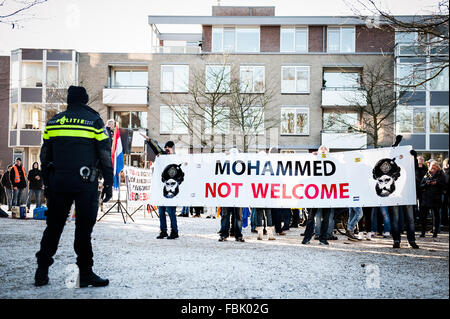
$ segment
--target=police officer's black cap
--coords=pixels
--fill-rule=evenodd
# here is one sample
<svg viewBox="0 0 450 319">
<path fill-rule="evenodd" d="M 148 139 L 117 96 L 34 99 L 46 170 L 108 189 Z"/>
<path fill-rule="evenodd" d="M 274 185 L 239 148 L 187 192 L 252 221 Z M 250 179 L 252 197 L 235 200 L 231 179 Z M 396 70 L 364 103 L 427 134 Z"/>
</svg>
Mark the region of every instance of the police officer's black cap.
<svg viewBox="0 0 450 319">
<path fill-rule="evenodd" d="M 400 175 L 400 167 L 395 163 L 395 159 L 385 158 L 378 161 L 373 170 L 373 178 L 376 179 L 384 175 L 386 175 L 390 176 L 396 180 Z"/>
<path fill-rule="evenodd" d="M 71 86 L 68 88 L 67 103 L 67 104 L 71 104 L 78 103 L 87 104 L 89 100 L 89 97 L 87 93 L 85 88 L 80 86 Z"/>
</svg>

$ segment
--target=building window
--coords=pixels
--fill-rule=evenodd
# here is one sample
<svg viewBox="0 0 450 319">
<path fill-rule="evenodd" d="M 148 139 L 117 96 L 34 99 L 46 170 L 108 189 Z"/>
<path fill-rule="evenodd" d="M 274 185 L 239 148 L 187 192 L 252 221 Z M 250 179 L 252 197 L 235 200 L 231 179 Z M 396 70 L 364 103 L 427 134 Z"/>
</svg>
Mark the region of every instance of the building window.
<svg viewBox="0 0 450 319">
<path fill-rule="evenodd" d="M 305 107 L 281 107 L 281 135 L 309 135 L 309 108 Z"/>
<path fill-rule="evenodd" d="M 205 85 L 205 89 L 207 93 L 219 93 L 230 92 L 230 66 L 216 65 L 207 65 L 205 72 L 206 81 Z"/>
<path fill-rule="evenodd" d="M 260 93 L 264 92 L 265 74 L 265 66 L 240 66 L 240 91 L 244 93 Z"/>
<path fill-rule="evenodd" d="M 213 27 L 212 34 L 212 52 L 260 52 L 260 31 L 259 27 Z"/>
<path fill-rule="evenodd" d="M 179 92 L 183 93 L 188 92 L 188 88 L 189 72 L 189 65 L 161 65 L 161 92 Z"/>
<path fill-rule="evenodd" d="M 282 76 L 281 93 L 309 93 L 309 78 L 310 70 L 309 66 L 282 66 Z"/>
<path fill-rule="evenodd" d="M 397 113 L 396 117 L 397 123 L 397 133 L 426 133 L 426 109 L 423 107 L 399 106 L 396 111 Z"/>
<path fill-rule="evenodd" d="M 360 74 L 356 72 L 324 72 L 323 78 L 324 82 L 324 88 L 331 89 L 335 88 L 335 89 L 339 88 L 341 89 L 346 88 L 355 89 L 360 87 Z"/>
<path fill-rule="evenodd" d="M 146 129 L 147 127 L 147 112 L 143 111 L 115 111 L 114 114 L 114 120 L 119 123 L 119 127 L 131 129 L 139 129 L 143 128 Z"/>
<path fill-rule="evenodd" d="M 114 74 L 113 87 L 148 87 L 148 72 L 143 70 L 114 70 Z"/>
<path fill-rule="evenodd" d="M 328 112 L 323 114 L 323 131 L 333 133 L 349 133 L 354 132 L 355 128 L 357 128 L 359 123 L 358 120 L 358 113 L 336 113 Z"/>
<path fill-rule="evenodd" d="M 187 106 L 174 106 L 178 109 L 176 111 L 172 110 L 169 106 L 162 105 L 160 108 L 160 134 L 188 134 L 188 127 L 186 126 L 187 122 L 188 108 Z"/>
<path fill-rule="evenodd" d="M 29 104 L 22 104 L 21 107 L 21 114 L 20 112 L 21 120 L 21 128 L 24 129 L 41 129 L 42 127 L 42 107 L 41 105 Z"/>
<path fill-rule="evenodd" d="M 11 104 L 11 112 L 10 128 L 11 130 L 15 130 L 17 129 L 18 121 L 18 104 Z"/>
<path fill-rule="evenodd" d="M 42 69 L 43 67 L 41 62 L 23 62 L 22 65 L 22 86 L 25 87 L 42 87 L 43 78 L 43 74 Z"/>
<path fill-rule="evenodd" d="M 333 52 L 342 53 L 351 52 L 355 52 L 355 27 L 327 27 L 327 52 Z"/>
<path fill-rule="evenodd" d="M 67 109 L 67 105 L 59 104 L 47 104 L 45 108 L 45 121 L 46 123 L 51 119 L 57 114 L 62 111 Z"/>
<path fill-rule="evenodd" d="M 441 72 L 441 65 L 432 65 L 430 72 L 431 72 L 431 77 L 433 77 L 430 81 L 430 90 L 433 91 L 449 91 L 449 69 L 448 67 L 444 68 Z"/>
<path fill-rule="evenodd" d="M 280 44 L 280 52 L 308 52 L 308 27 L 281 27 Z"/>
<path fill-rule="evenodd" d="M 429 113 L 430 117 L 430 133 L 449 133 L 449 111 L 448 106 L 446 107 L 433 107 L 431 108 Z"/>
<path fill-rule="evenodd" d="M 72 63 L 70 62 L 47 62 L 47 77 L 46 82 L 48 87 L 66 88 L 73 84 L 73 80 Z"/>
<path fill-rule="evenodd" d="M 411 89 L 415 88 L 417 90 L 426 90 L 426 83 L 422 83 L 427 79 L 426 74 L 426 68 L 424 65 L 408 63 L 406 64 L 397 64 L 397 74 L 396 76 L 398 85 L 402 87 L 410 87 Z"/>
<path fill-rule="evenodd" d="M 230 127 L 230 109 L 227 107 L 215 106 L 214 113 L 209 106 L 205 111 L 205 117 L 204 115 L 205 121 L 205 134 L 228 134 Z M 212 130 L 212 123 L 214 123 L 214 133 Z M 214 115 L 214 120 L 212 119 Z"/>
</svg>

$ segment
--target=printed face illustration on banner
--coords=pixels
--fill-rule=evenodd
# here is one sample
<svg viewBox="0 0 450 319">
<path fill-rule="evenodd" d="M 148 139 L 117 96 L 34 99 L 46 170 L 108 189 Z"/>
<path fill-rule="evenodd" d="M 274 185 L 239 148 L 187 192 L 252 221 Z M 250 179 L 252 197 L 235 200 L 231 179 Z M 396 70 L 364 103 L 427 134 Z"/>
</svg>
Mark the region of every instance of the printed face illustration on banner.
<svg viewBox="0 0 450 319">
<path fill-rule="evenodd" d="M 382 197 L 386 197 L 392 194 L 395 190 L 395 182 L 400 176 L 400 167 L 395 163 L 395 159 L 384 158 L 378 161 L 375 166 L 373 170 L 373 177 L 376 181 L 375 189 L 378 196 Z"/>
<path fill-rule="evenodd" d="M 184 180 L 184 173 L 181 169 L 181 165 L 171 164 L 166 166 L 161 175 L 161 179 L 164 184 L 163 190 L 163 194 L 165 198 L 172 198 L 176 196 L 179 192 L 179 186 Z"/>
</svg>

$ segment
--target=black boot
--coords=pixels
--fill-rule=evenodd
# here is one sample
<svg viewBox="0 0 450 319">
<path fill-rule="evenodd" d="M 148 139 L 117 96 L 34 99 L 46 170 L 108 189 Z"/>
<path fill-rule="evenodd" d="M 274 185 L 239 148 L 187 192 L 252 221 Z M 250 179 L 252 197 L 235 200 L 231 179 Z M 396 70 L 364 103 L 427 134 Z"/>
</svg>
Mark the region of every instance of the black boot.
<svg viewBox="0 0 450 319">
<path fill-rule="evenodd" d="M 48 267 L 42 267 L 38 266 L 38 267 L 35 274 L 35 286 L 42 286 L 47 285 L 49 281 L 48 272 Z"/>
<path fill-rule="evenodd" d="M 162 239 L 166 237 L 168 237 L 168 233 L 165 231 L 161 231 L 159 235 L 160 236 L 155 237 L 158 239 Z"/>
<path fill-rule="evenodd" d="M 179 238 L 178 232 L 175 232 L 173 231 L 169 234 L 171 235 L 166 238 L 168 239 L 174 239 Z"/>
<path fill-rule="evenodd" d="M 109 284 L 109 280 L 108 279 L 104 279 L 100 277 L 93 272 L 91 268 L 87 268 L 87 269 L 80 270 L 80 288 L 89 287 L 87 286 L 91 285 L 95 287 L 103 287 L 108 285 Z"/>
</svg>

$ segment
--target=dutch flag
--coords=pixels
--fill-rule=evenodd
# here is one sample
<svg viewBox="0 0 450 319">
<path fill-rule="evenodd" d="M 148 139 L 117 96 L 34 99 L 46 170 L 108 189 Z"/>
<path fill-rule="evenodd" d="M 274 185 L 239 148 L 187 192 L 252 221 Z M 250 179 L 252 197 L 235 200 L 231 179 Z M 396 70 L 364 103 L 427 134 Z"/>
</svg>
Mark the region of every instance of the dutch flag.
<svg viewBox="0 0 450 319">
<path fill-rule="evenodd" d="M 112 160 L 114 176 L 114 183 L 113 187 L 116 189 L 119 188 L 120 183 L 120 172 L 123 170 L 124 166 L 124 160 L 122 142 L 121 143 L 120 132 L 118 126 L 117 124 L 114 133 L 114 135 L 112 151 Z"/>
</svg>

